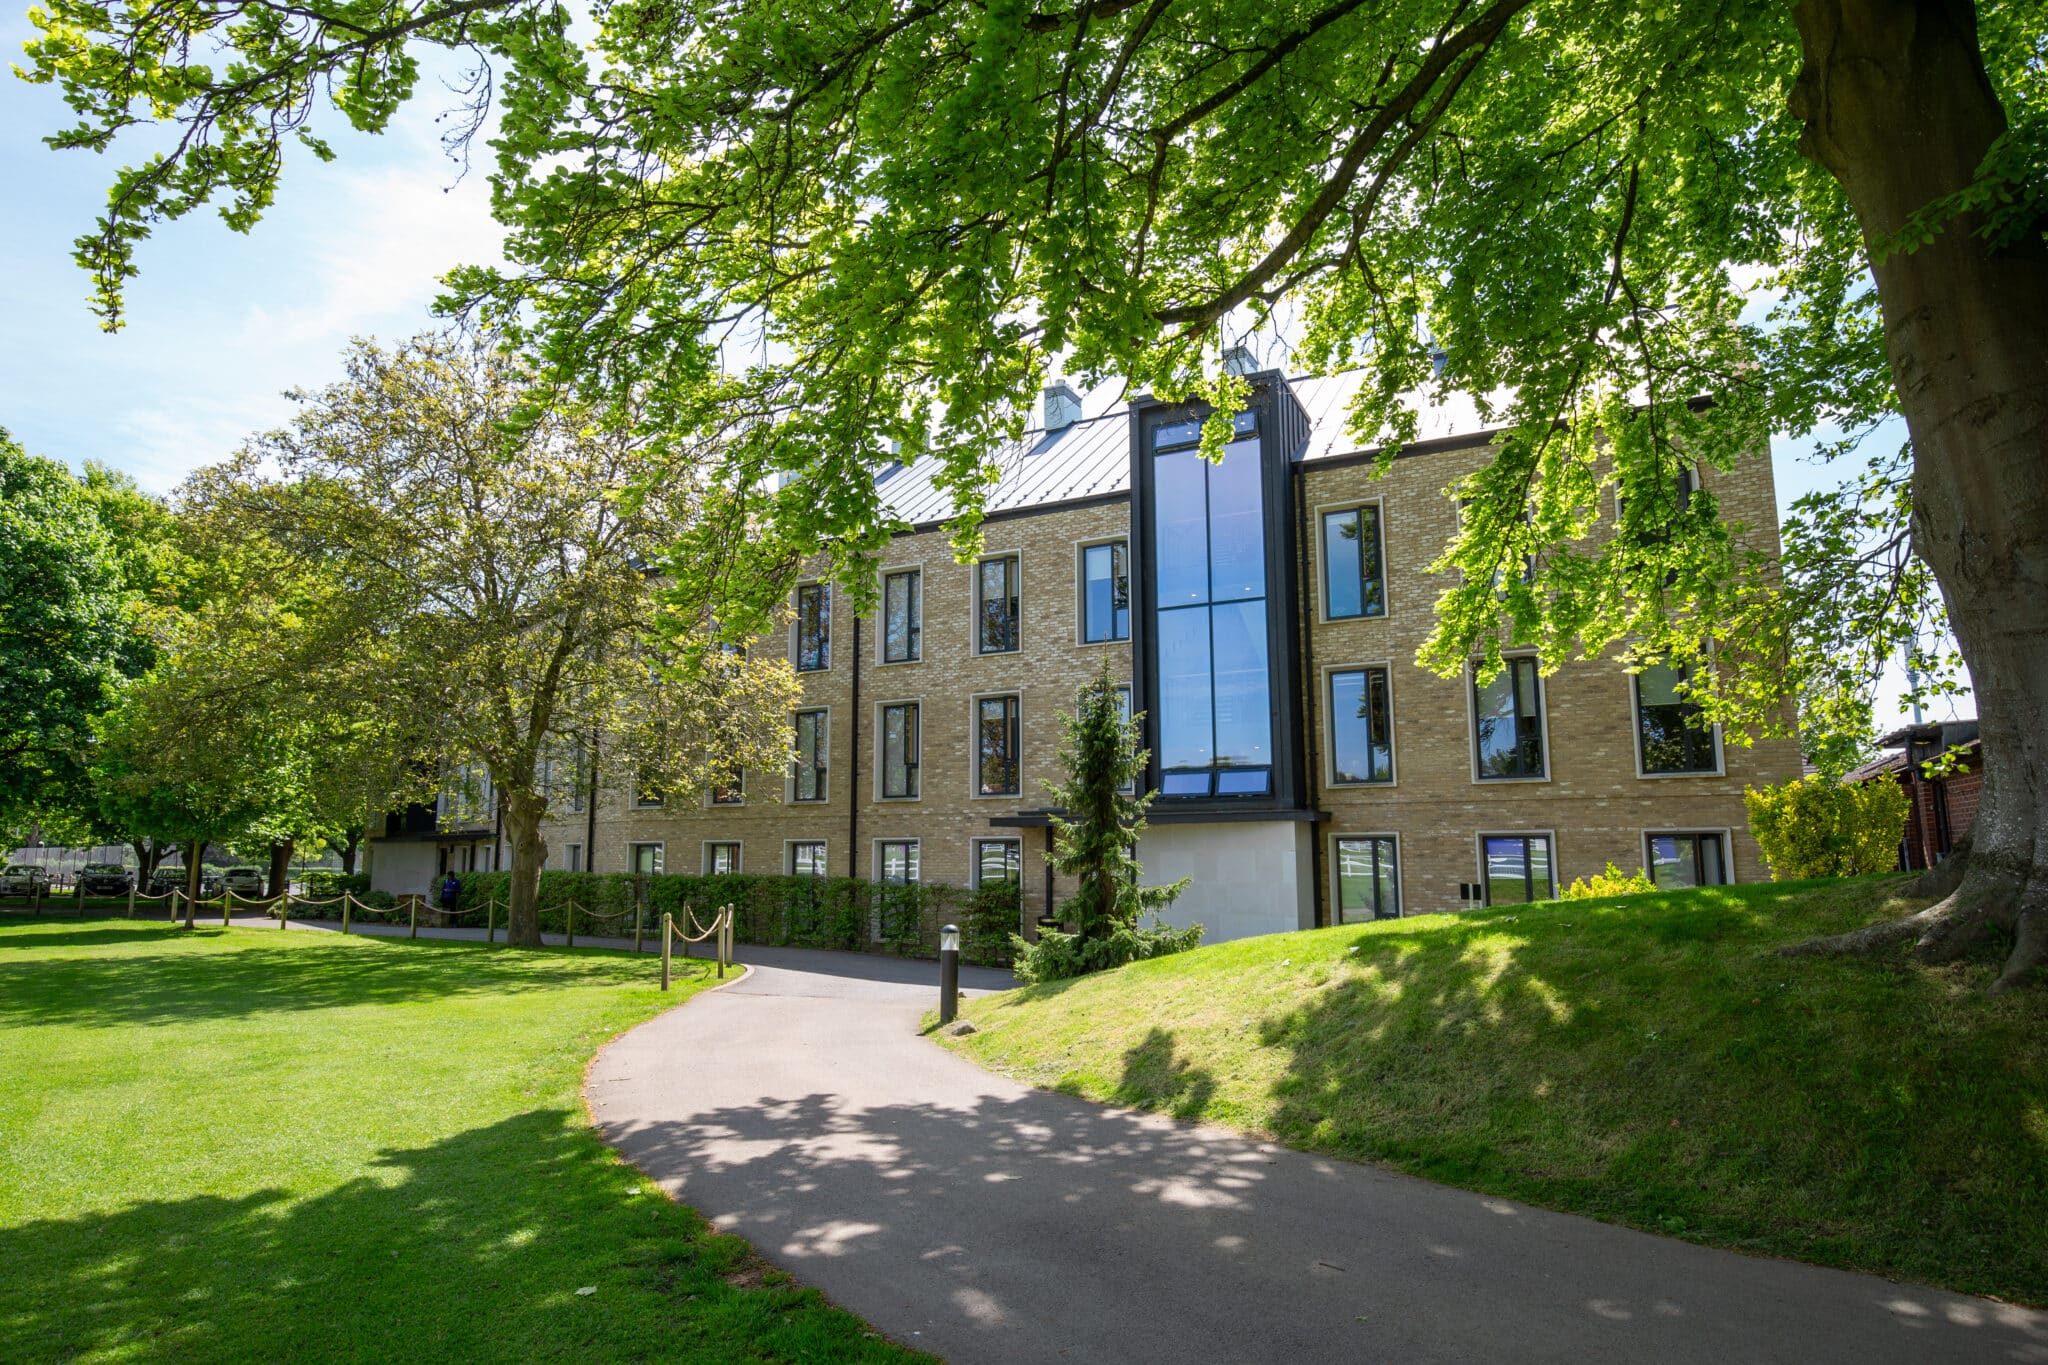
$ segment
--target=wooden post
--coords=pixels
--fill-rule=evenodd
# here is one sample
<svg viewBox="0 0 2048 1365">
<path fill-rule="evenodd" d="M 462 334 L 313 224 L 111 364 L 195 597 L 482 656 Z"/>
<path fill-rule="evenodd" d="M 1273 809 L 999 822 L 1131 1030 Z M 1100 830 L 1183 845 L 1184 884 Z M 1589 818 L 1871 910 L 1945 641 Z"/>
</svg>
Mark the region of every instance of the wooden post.
<svg viewBox="0 0 2048 1365">
<path fill-rule="evenodd" d="M 32 878 L 31 883 L 31 900 L 32 916 L 40 916 L 41 884 Z"/>
<path fill-rule="evenodd" d="M 671 979 L 671 937 L 674 927 L 672 915 L 666 912 L 663 916 L 661 954 L 661 990 L 665 992 L 670 989 Z"/>
<path fill-rule="evenodd" d="M 718 963 L 718 977 L 722 980 L 725 974 L 729 953 L 728 937 L 733 906 L 729 904 L 722 909 L 715 932 Z"/>
<path fill-rule="evenodd" d="M 575 903 L 572 898 L 566 904 L 566 924 L 565 947 L 573 948 L 574 942 L 574 919 Z"/>
<path fill-rule="evenodd" d="M 223 913 L 222 924 L 223 929 L 229 928 L 233 894 L 231 887 L 227 886 L 224 881 L 222 895 L 222 909 Z"/>
<path fill-rule="evenodd" d="M 349 933 L 353 897 L 349 893 L 344 892 L 343 900 L 342 931 L 345 936 Z"/>
<path fill-rule="evenodd" d="M 417 939 L 418 915 L 419 900 L 418 896 L 409 897 L 410 917 L 409 939 Z"/>
<path fill-rule="evenodd" d="M 134 918 L 137 888 L 136 880 L 132 879 L 127 901 L 127 918 L 131 920 Z"/>
<path fill-rule="evenodd" d="M 487 944 L 494 944 L 495 922 L 495 897 L 487 897 Z"/>
<path fill-rule="evenodd" d="M 289 881 L 287 880 L 279 902 L 280 931 L 287 929 L 290 909 L 290 902 Z"/>
<path fill-rule="evenodd" d="M 642 952 L 643 931 L 642 933 L 643 907 L 636 897 L 634 928 L 634 951 L 636 955 Z"/>
</svg>

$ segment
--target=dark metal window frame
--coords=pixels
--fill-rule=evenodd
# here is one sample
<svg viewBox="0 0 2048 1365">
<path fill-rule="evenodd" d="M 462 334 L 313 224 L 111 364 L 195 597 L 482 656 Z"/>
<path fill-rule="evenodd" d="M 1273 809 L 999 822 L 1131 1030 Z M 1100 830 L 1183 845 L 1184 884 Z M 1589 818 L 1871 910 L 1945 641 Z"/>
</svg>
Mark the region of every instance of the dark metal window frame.
<svg viewBox="0 0 2048 1365">
<path fill-rule="evenodd" d="M 1021 887 L 1022 867 L 1022 839 L 1017 837 L 977 837 L 972 842 L 974 886 L 978 888 L 989 884 L 984 874 L 984 850 L 992 846 L 1001 846 L 1009 851 L 1004 860 L 1008 873 L 1000 880 L 1016 882 Z"/>
<path fill-rule="evenodd" d="M 821 582 L 799 585 L 796 590 L 796 618 L 793 626 L 795 641 L 793 666 L 795 672 L 820 672 L 829 670 L 831 651 L 831 584 Z"/>
<path fill-rule="evenodd" d="M 922 567 L 910 567 L 886 572 L 883 576 L 881 635 L 882 663 L 907 663 L 921 660 Z M 890 595 L 895 584 L 906 580 L 906 613 L 901 653 L 893 653 L 894 646 L 890 624 Z"/>
<path fill-rule="evenodd" d="M 828 763 L 829 714 L 827 708 L 806 708 L 795 712 L 793 718 L 791 800 L 808 804 L 824 802 L 828 799 L 827 779 Z M 802 727 L 806 718 L 815 719 L 813 749 L 815 761 L 812 765 L 815 795 L 803 796 Z"/>
<path fill-rule="evenodd" d="M 1335 666 L 1327 670 L 1324 696 L 1327 751 L 1329 755 L 1329 785 L 1339 787 L 1392 785 L 1395 781 L 1396 765 L 1394 748 L 1390 669 L 1386 665 Z M 1363 678 L 1368 707 L 1368 715 L 1349 719 L 1364 719 L 1367 732 L 1367 748 L 1375 748 L 1383 744 L 1387 753 L 1387 776 L 1383 778 L 1347 779 L 1339 774 L 1336 766 L 1338 717 L 1335 697 L 1337 680 L 1341 676 L 1359 676 Z M 1383 704 L 1385 730 L 1384 735 L 1375 733 L 1370 704 L 1376 675 Z"/>
<path fill-rule="evenodd" d="M 1475 775 L 1478 781 L 1531 781 L 1549 778 L 1549 763 L 1545 690 L 1538 660 L 1533 654 L 1508 655 L 1503 661 L 1503 675 L 1509 678 L 1511 686 L 1511 716 L 1516 726 L 1515 746 L 1519 753 L 1522 745 L 1521 726 L 1524 664 L 1529 682 L 1534 690 L 1535 704 L 1531 718 L 1537 753 L 1537 766 L 1534 772 L 1491 773 L 1487 770 L 1480 744 L 1484 715 L 1478 664 L 1468 666 L 1468 682 L 1471 710 L 1471 747 Z"/>
<path fill-rule="evenodd" d="M 743 847 L 741 841 L 725 840 L 705 841 L 703 848 L 703 866 L 705 875 L 736 875 L 742 866 Z M 720 873 L 713 871 L 718 850 L 731 849 L 732 867 L 730 873 Z"/>
<path fill-rule="evenodd" d="M 1344 506 L 1323 508 L 1317 520 L 1317 552 L 1322 570 L 1323 616 L 1328 621 L 1382 618 L 1387 614 L 1386 568 L 1382 505 L 1375 501 L 1365 501 Z M 1331 603 L 1331 586 L 1334 580 L 1334 569 L 1328 552 L 1330 519 L 1345 516 L 1356 518 L 1361 527 L 1359 589 L 1360 611 L 1338 613 Z M 1365 541 L 1363 535 L 1363 512 L 1372 511 L 1371 561 L 1378 571 L 1373 576 L 1366 573 Z"/>
<path fill-rule="evenodd" d="M 1005 797 L 1021 795 L 1021 697 L 1012 693 L 977 697 L 974 702 L 976 759 L 975 797 Z M 1008 784 L 991 791 L 988 782 L 988 770 L 992 757 L 988 742 L 990 733 L 988 709 L 992 706 L 1002 706 L 1003 752 L 1000 758 L 1008 767 Z"/>
<path fill-rule="evenodd" d="M 713 783 L 709 790 L 709 804 L 716 806 L 736 806 L 743 805 L 745 801 L 745 774 L 743 770 L 734 774 L 731 781 L 727 783 Z"/>
<path fill-rule="evenodd" d="M 876 841 L 876 881 L 887 883 L 886 871 L 890 848 L 906 849 L 904 860 L 907 870 L 914 864 L 915 875 L 906 876 L 902 885 L 922 884 L 921 839 L 916 837 L 880 839 Z"/>
<path fill-rule="evenodd" d="M 827 868 L 827 840 L 793 840 L 787 845 L 786 864 L 791 876 L 823 877 L 829 875 Z M 816 870 L 807 872 L 799 869 L 799 850 L 816 850 L 815 866 Z"/>
<path fill-rule="evenodd" d="M 1340 867 L 1346 845 L 1368 844 L 1373 846 L 1374 874 L 1372 878 L 1373 905 L 1369 907 L 1371 920 L 1398 918 L 1403 916 L 1402 903 L 1403 888 L 1399 865 L 1399 842 L 1397 836 L 1389 834 L 1337 835 L 1332 840 L 1333 903 L 1335 907 L 1336 921 L 1340 924 L 1353 922 L 1345 919 L 1342 898 L 1343 874 Z M 1391 910 L 1384 912 L 1379 903 L 1379 879 L 1377 875 L 1382 844 L 1385 846 L 1387 861 L 1392 873 L 1394 900 Z"/>
<path fill-rule="evenodd" d="M 1539 841 L 1546 845 L 1548 876 L 1544 900 L 1556 899 L 1558 884 L 1557 856 L 1554 839 L 1549 834 L 1483 833 L 1478 836 L 1480 885 L 1486 905 L 1493 905 L 1492 893 L 1493 881 L 1486 845 L 1492 840 L 1516 840 L 1522 844 L 1522 872 L 1526 896 L 1523 903 L 1537 902 L 1533 877 L 1533 860 L 1530 855 L 1530 846 Z"/>
<path fill-rule="evenodd" d="M 974 564 L 975 654 L 982 655 L 1016 653 L 1021 647 L 1021 558 L 1016 552 L 986 556 Z M 989 571 L 1000 567 L 1002 581 L 999 613 L 991 614 L 992 601 L 988 592 Z"/>
<path fill-rule="evenodd" d="M 919 758 L 921 735 L 920 703 L 915 701 L 884 703 L 880 708 L 881 721 L 877 732 L 882 754 L 878 774 L 882 799 L 899 800 L 918 799 L 921 795 L 921 787 Z M 900 728 L 903 746 L 902 763 L 905 791 L 890 791 L 889 722 L 891 712 L 902 712 L 904 722 Z"/>
<path fill-rule="evenodd" d="M 1719 830 L 1656 829 L 1645 831 L 1643 838 L 1644 869 L 1655 884 L 1657 863 L 1654 854 L 1654 842 L 1660 838 L 1684 840 L 1690 842 L 1694 879 L 1693 886 L 1724 885 L 1732 882 L 1730 862 L 1731 852 L 1727 835 Z M 1700 846 L 1703 840 L 1712 840 L 1719 845 L 1721 881 L 1709 883 L 1705 878 L 1705 860 Z"/>
<path fill-rule="evenodd" d="M 1132 583 L 1130 546 L 1127 537 L 1084 543 L 1079 548 L 1079 604 L 1081 624 L 1081 643 L 1091 645 L 1129 641 L 1135 605 L 1131 590 Z M 1091 611 L 1089 559 L 1095 550 L 1109 553 L 1112 600 L 1108 612 L 1109 619 L 1099 634 L 1095 628 L 1097 623 Z M 1117 563 L 1120 558 L 1122 562 L 1122 587 L 1124 627 L 1120 634 L 1116 627 L 1116 604 Z"/>
<path fill-rule="evenodd" d="M 1698 703 L 1684 699 L 1653 707 L 1646 703 L 1642 690 L 1644 671 L 1631 675 L 1632 696 L 1634 703 L 1635 741 L 1638 772 L 1644 776 L 1711 776 L 1720 774 L 1722 766 L 1721 740 L 1717 729 L 1711 725 L 1703 727 L 1692 726 L 1688 713 L 1695 716 L 1704 710 Z M 1707 766 L 1675 767 L 1653 767 L 1650 763 L 1646 722 L 1652 710 L 1680 712 L 1676 722 L 1688 736 L 1696 735 L 1706 744 Z M 1682 682 L 1690 671 L 1681 666 L 1674 666 Z M 1689 739 L 1686 747 L 1690 750 L 1694 746 Z"/>
</svg>

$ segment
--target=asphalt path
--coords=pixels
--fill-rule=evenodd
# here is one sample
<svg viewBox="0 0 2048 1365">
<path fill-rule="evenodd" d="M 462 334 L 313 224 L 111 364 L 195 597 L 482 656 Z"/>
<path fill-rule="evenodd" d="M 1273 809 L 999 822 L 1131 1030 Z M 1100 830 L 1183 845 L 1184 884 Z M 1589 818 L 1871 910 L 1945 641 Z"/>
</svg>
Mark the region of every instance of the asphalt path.
<svg viewBox="0 0 2048 1365">
<path fill-rule="evenodd" d="M 937 1001 L 933 964 L 741 945 L 747 978 L 696 998 L 614 1041 L 591 1065 L 586 1093 L 606 1137 L 666 1190 L 890 1336 L 955 1362 L 1467 1362 L 1482 1361 L 1859 1362 L 2048 1361 L 2048 1314 L 1863 1275 L 1718 1251 L 1188 1125 L 1039 1091 L 986 1072 L 918 1035 L 919 1017 Z M 962 971 L 969 991 L 1007 986 L 1004 973 Z"/>
</svg>

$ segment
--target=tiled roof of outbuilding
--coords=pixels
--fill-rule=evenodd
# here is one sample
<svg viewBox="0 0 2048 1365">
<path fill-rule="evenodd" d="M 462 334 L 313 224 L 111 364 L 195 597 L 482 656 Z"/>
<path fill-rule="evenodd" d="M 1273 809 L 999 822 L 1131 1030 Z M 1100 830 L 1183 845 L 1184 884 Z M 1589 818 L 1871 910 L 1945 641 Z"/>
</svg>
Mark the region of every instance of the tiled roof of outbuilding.
<svg viewBox="0 0 2048 1365">
<path fill-rule="evenodd" d="M 1108 411 L 1055 432 L 1033 429 L 995 458 L 1003 473 L 986 506 L 990 514 L 1129 493 L 1129 407 L 1121 402 Z M 1346 410 L 1364 375 L 1358 370 L 1327 377 L 1304 377 L 1288 381 L 1310 421 L 1311 433 L 1305 461 L 1352 454 L 1359 448 L 1346 432 Z M 931 481 L 936 465 L 927 463 L 892 470 L 882 477 L 882 491 L 890 510 L 912 525 L 932 525 L 949 517 L 952 507 L 951 499 Z M 1471 400 L 1460 394 L 1448 402 L 1420 408 L 1418 443 L 1479 434 L 1491 429 Z"/>
</svg>

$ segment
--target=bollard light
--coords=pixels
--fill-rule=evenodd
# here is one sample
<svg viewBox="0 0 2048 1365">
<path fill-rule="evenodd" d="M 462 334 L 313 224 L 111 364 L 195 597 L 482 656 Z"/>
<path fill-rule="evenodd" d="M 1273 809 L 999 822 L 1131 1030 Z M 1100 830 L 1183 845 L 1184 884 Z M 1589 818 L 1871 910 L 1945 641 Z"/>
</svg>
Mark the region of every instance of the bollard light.
<svg viewBox="0 0 2048 1365">
<path fill-rule="evenodd" d="M 957 1015 L 959 931 L 956 925 L 946 923 L 940 931 L 940 1025 L 951 1023 Z"/>
</svg>

